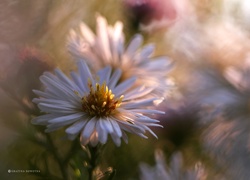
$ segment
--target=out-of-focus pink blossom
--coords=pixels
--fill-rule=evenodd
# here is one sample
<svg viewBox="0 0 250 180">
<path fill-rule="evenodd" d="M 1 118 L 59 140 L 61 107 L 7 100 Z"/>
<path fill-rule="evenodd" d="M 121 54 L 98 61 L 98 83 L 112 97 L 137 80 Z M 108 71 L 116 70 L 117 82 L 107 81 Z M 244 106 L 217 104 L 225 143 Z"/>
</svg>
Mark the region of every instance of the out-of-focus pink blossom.
<svg viewBox="0 0 250 180">
<path fill-rule="evenodd" d="M 140 25 L 141 28 L 147 31 L 151 31 L 154 30 L 171 25 L 176 19 L 178 15 L 178 10 L 176 9 L 177 7 L 175 2 L 171 0 L 125 0 L 124 2 L 125 6 L 128 11 L 130 15 L 131 20 L 136 24 L 134 25 Z"/>
</svg>

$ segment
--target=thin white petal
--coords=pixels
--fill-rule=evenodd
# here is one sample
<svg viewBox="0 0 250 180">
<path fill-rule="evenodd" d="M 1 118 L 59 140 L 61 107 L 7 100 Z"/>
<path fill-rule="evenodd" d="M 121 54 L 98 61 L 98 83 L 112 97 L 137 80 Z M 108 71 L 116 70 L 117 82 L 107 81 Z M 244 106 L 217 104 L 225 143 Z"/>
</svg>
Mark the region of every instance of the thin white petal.
<svg viewBox="0 0 250 180">
<path fill-rule="evenodd" d="M 107 130 L 101 126 L 100 121 L 99 119 L 96 123 L 96 130 L 98 133 L 98 138 L 101 143 L 104 144 L 106 143 L 108 136 Z"/>
<path fill-rule="evenodd" d="M 81 78 L 83 82 L 83 85 L 87 86 L 88 78 L 92 81 L 93 81 L 93 78 L 89 69 L 85 61 L 82 60 L 78 62 L 78 66 Z"/>
<path fill-rule="evenodd" d="M 95 36 L 94 34 L 85 23 L 81 23 L 80 25 L 80 29 L 83 37 L 85 38 L 88 43 L 92 45 L 94 44 Z"/>
<path fill-rule="evenodd" d="M 149 128 L 146 126 L 145 125 L 146 130 L 147 130 L 157 139 L 158 139 L 157 135 Z"/>
<path fill-rule="evenodd" d="M 139 47 L 141 46 L 143 39 L 142 35 L 138 34 L 136 35 L 135 35 L 129 44 L 129 46 L 127 48 L 125 53 L 130 57 L 128 58 L 132 58 Z"/>
<path fill-rule="evenodd" d="M 87 122 L 87 120 L 85 121 L 82 120 L 78 121 L 66 129 L 65 132 L 72 135 L 77 134 L 81 131 Z"/>
<path fill-rule="evenodd" d="M 141 107 L 151 106 L 154 105 L 154 101 L 158 99 L 159 98 L 153 98 L 144 100 L 139 100 L 132 102 L 125 102 L 120 106 L 126 109 L 131 109 Z"/>
<path fill-rule="evenodd" d="M 165 114 L 165 112 L 157 110 L 149 109 L 132 109 L 129 111 L 137 113 L 150 114 Z"/>
<path fill-rule="evenodd" d="M 116 121 L 116 120 L 111 119 L 110 121 L 113 127 L 114 133 L 119 137 L 123 136 L 122 135 L 122 132 L 119 125 Z"/>
<path fill-rule="evenodd" d="M 43 103 L 39 103 L 38 105 L 39 109 L 43 111 L 43 112 L 52 113 L 58 113 L 56 112 L 60 113 L 65 114 L 69 113 L 70 114 L 78 112 L 76 111 L 78 110 L 66 107 L 60 106 L 56 106 L 52 104 Z"/>
<path fill-rule="evenodd" d="M 122 137 L 125 143 L 128 144 L 128 138 L 127 134 L 123 131 L 122 132 Z"/>
<path fill-rule="evenodd" d="M 123 101 L 129 100 L 131 99 L 135 99 L 146 95 L 153 91 L 155 88 L 150 88 L 141 87 L 134 89 L 126 93 L 124 98 Z"/>
<path fill-rule="evenodd" d="M 32 119 L 31 123 L 33 124 L 37 124 L 44 125 L 48 124 L 48 121 L 53 118 L 58 117 L 52 114 L 46 114 L 44 115 L 43 115 L 36 117 L 33 119 Z"/>
<path fill-rule="evenodd" d="M 108 83 L 108 87 L 111 89 L 115 89 L 114 88 L 117 84 L 117 83 L 121 76 L 122 72 L 120 69 L 116 69 L 113 73 Z"/>
<path fill-rule="evenodd" d="M 145 46 L 144 46 L 140 53 L 140 57 L 143 61 L 143 59 L 149 57 L 151 54 L 152 56 L 153 51 L 154 53 L 155 46 L 153 44 L 149 44 Z"/>
<path fill-rule="evenodd" d="M 83 131 L 81 136 L 85 139 L 89 139 L 91 135 L 95 129 L 96 122 L 96 118 L 94 116 L 86 125 Z"/>
<path fill-rule="evenodd" d="M 133 77 L 129 79 L 128 79 L 121 83 L 117 86 L 115 88 L 113 91 L 113 93 L 117 95 L 118 96 L 122 95 L 123 93 L 133 86 L 136 80 L 136 79 L 137 78 Z"/>
<path fill-rule="evenodd" d="M 101 124 L 102 128 L 107 130 L 109 132 L 107 133 L 112 133 L 114 131 L 111 123 L 109 119 L 109 118 L 105 119 L 101 119 L 99 120 L 100 122 L 100 126 Z"/>
<path fill-rule="evenodd" d="M 65 83 L 63 84 L 66 84 L 73 89 L 79 90 L 79 87 L 74 84 L 73 81 L 72 81 L 66 76 L 65 75 L 60 69 L 55 69 L 55 73 L 59 79 L 63 82 Z"/>
<path fill-rule="evenodd" d="M 54 96 L 45 92 L 44 92 L 37 90 L 32 90 L 33 92 L 39 96 L 46 98 L 53 98 Z"/>
<path fill-rule="evenodd" d="M 109 60 L 111 56 L 109 48 L 110 47 L 108 37 L 107 23 L 106 19 L 100 16 L 98 16 L 97 19 L 97 37 L 99 41 L 100 45 L 101 48 L 104 54 L 103 54 L 106 60 Z"/>
<path fill-rule="evenodd" d="M 60 123 L 66 121 L 71 121 L 75 119 L 78 119 L 86 114 L 82 113 L 75 113 L 73 114 L 67 115 L 59 117 L 54 118 L 48 121 L 50 123 Z"/>
<path fill-rule="evenodd" d="M 110 66 L 108 66 L 104 68 L 99 71 L 97 72 L 99 73 L 97 73 L 100 78 L 100 83 L 102 84 L 105 80 L 106 84 L 109 80 L 111 74 L 111 70 L 112 70 Z"/>
<path fill-rule="evenodd" d="M 59 82 L 54 79 L 51 78 L 47 76 L 42 75 L 40 78 L 41 82 L 47 86 L 47 87 L 56 92 L 61 94 L 63 98 L 65 96 L 70 98 L 71 99 L 77 100 L 79 99 L 74 93 L 74 89 L 70 89 L 60 84 L 59 83 Z"/>
<path fill-rule="evenodd" d="M 81 91 L 86 92 L 88 92 L 88 89 L 86 85 L 87 81 L 85 79 L 85 82 L 82 78 L 78 77 L 80 76 L 78 75 L 74 72 L 71 72 L 71 76 L 74 81 L 79 87 L 81 90 Z"/>
<path fill-rule="evenodd" d="M 66 121 L 59 123 L 55 123 L 47 125 L 47 130 L 46 128 L 45 132 L 51 132 L 59 129 L 67 125 L 74 123 L 76 120 L 74 119 L 71 121 Z"/>
</svg>

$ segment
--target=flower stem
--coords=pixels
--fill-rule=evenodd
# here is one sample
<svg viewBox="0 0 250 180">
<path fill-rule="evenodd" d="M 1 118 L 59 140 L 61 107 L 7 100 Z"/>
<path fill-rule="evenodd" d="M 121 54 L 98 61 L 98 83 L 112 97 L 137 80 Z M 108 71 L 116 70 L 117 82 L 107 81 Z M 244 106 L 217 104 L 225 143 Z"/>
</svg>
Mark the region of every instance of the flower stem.
<svg viewBox="0 0 250 180">
<path fill-rule="evenodd" d="M 89 178 L 88 178 L 89 180 L 93 180 L 95 175 L 95 170 L 98 165 L 99 158 L 100 156 L 99 157 L 102 148 L 101 145 L 97 145 L 96 147 L 91 147 L 93 146 L 88 145 L 88 149 L 89 153 L 88 152 L 89 158 L 89 166 L 88 170 L 89 174 Z"/>
</svg>

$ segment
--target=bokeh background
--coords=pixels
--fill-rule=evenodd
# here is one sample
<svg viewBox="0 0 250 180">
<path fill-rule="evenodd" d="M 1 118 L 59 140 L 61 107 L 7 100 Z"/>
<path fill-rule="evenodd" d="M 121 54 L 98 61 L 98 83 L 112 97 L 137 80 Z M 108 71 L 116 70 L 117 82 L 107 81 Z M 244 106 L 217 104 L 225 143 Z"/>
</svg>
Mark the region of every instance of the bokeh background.
<svg viewBox="0 0 250 180">
<path fill-rule="evenodd" d="M 35 96 L 31 90 L 40 88 L 39 76 L 45 71 L 50 71 L 57 67 L 61 68 L 65 73 L 75 69 L 75 64 L 67 49 L 67 40 L 70 29 L 76 28 L 82 20 L 94 31 L 96 24 L 95 17 L 99 14 L 107 18 L 108 22 L 112 25 L 118 20 L 123 22 L 127 43 L 137 32 L 144 36 L 144 44 L 154 43 L 156 47 L 155 56 L 165 55 L 173 62 L 174 66 L 170 73 L 166 70 L 174 85 L 168 92 L 163 103 L 156 107 L 167 113 L 158 117 L 165 128 L 155 128 L 158 140 L 151 136 L 147 139 L 143 139 L 134 135 L 129 135 L 129 144 L 122 143 L 121 147 L 116 147 L 110 140 L 101 154 L 100 168 L 104 170 L 111 167 L 117 171 L 114 179 L 138 179 L 142 176 L 139 168 L 141 163 L 148 163 L 151 167 L 155 165 L 154 151 L 159 148 L 164 152 L 166 164 L 169 164 L 171 155 L 177 152 L 182 153 L 183 163 L 183 169 L 191 169 L 201 162 L 204 169 L 204 179 L 229 179 L 248 180 L 250 173 L 249 143 L 250 115 L 249 51 L 250 47 L 250 3 L 246 0 L 109 0 L 102 1 L 74 0 L 69 1 L 63 0 L 27 0 L 23 1 L 15 0 L 0 0 L 0 143 L 0 179 L 51 179 L 62 178 L 59 167 L 51 150 L 43 144 L 45 137 L 42 127 L 35 127 L 29 122 L 38 110 L 31 101 Z M 78 146 L 64 137 L 63 129 L 50 134 L 57 152 L 62 156 L 68 156 L 75 161 L 68 170 L 73 179 L 85 179 L 84 161 L 85 155 Z M 9 169 L 13 170 L 40 169 L 40 177 L 35 173 L 8 173 Z M 84 167 L 80 170 L 76 169 L 77 165 Z"/>
</svg>

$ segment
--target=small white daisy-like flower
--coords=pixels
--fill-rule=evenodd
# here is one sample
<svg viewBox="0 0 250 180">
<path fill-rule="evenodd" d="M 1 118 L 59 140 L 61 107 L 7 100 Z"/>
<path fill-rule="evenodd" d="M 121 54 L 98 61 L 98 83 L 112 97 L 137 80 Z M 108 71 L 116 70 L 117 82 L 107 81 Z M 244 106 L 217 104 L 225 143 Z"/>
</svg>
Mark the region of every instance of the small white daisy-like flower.
<svg viewBox="0 0 250 180">
<path fill-rule="evenodd" d="M 167 74 L 170 69 L 172 65 L 171 61 L 166 57 L 152 57 L 154 50 L 154 45 L 150 44 L 140 48 L 143 41 L 143 37 L 139 34 L 135 35 L 126 48 L 125 46 L 123 30 L 123 25 L 120 21 L 116 22 L 114 26 L 109 26 L 105 18 L 98 16 L 97 21 L 96 36 L 86 24 L 82 23 L 79 25 L 80 33 L 71 29 L 68 46 L 70 52 L 75 59 L 84 59 L 91 67 L 93 69 L 97 71 L 106 66 L 109 65 L 114 69 L 120 68 L 122 71 L 121 79 L 126 79 L 134 76 L 138 77 L 137 82 L 141 85 L 152 87 L 153 86 L 158 86 L 153 93 L 157 95 L 162 95 L 166 93 L 171 85 L 171 81 L 166 78 Z"/>
<path fill-rule="evenodd" d="M 140 169 L 141 173 L 140 179 L 145 180 L 150 180 L 154 179 L 161 180 L 200 180 L 205 179 L 206 175 L 201 163 L 197 163 L 195 168 L 192 170 L 187 170 L 183 168 L 182 157 L 180 153 L 177 153 L 172 156 L 171 161 L 169 166 L 167 166 L 165 161 L 165 157 L 162 151 L 161 150 L 157 150 L 156 152 L 155 150 L 155 156 L 156 164 L 153 168 L 144 163 L 140 165 Z"/>
<path fill-rule="evenodd" d="M 144 96 L 151 92 L 154 88 L 147 88 L 143 87 L 131 88 L 135 82 L 135 78 L 130 78 L 122 82 L 118 82 L 121 75 L 121 70 L 118 69 L 114 71 L 108 66 L 98 71 L 97 76 L 92 75 L 87 65 L 84 61 L 78 61 L 79 74 L 72 72 L 71 75 L 72 79 L 68 78 L 63 72 L 58 69 L 55 70 L 55 74 L 46 72 L 39 78 L 46 88 L 45 91 L 34 90 L 35 93 L 42 98 L 36 98 L 32 101 L 37 103 L 41 111 L 47 113 L 47 114 L 34 118 L 32 122 L 39 125 L 47 125 L 46 132 L 50 132 L 65 126 L 70 125 L 66 130 L 67 133 L 70 139 L 75 139 L 80 133 L 81 144 L 85 145 L 89 143 L 93 146 L 97 145 L 98 142 L 105 144 L 108 138 L 109 133 L 117 146 L 121 145 L 121 137 L 127 144 L 127 138 L 126 131 L 140 136 L 144 138 L 148 138 L 143 134 L 147 131 L 157 137 L 149 127 L 154 126 L 162 127 L 161 125 L 157 124 L 158 120 L 150 118 L 146 115 L 151 114 L 162 114 L 163 112 L 151 109 L 153 106 L 154 102 L 157 98 L 150 98 L 145 99 Z"/>
</svg>

